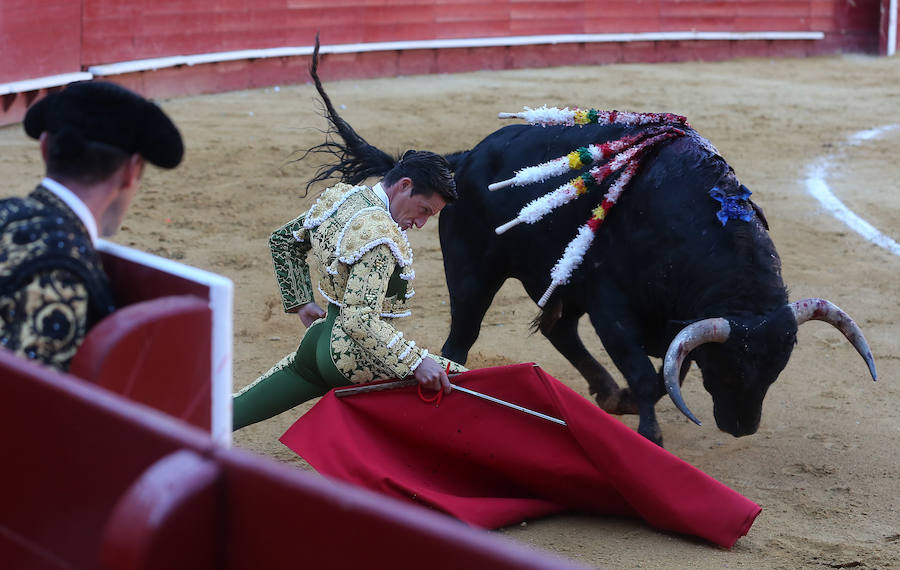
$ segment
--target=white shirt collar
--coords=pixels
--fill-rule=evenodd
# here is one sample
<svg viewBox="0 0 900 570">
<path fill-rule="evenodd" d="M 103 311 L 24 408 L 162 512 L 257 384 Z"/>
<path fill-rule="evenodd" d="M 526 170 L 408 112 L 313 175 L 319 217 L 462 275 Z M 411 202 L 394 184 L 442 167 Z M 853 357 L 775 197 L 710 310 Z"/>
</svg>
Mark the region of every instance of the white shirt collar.
<svg viewBox="0 0 900 570">
<path fill-rule="evenodd" d="M 92 242 L 95 246 L 98 239 L 98 231 L 96 222 L 94 216 L 86 205 L 77 195 L 60 183 L 50 178 L 44 178 L 40 184 L 50 191 L 63 201 L 78 217 L 82 221 L 90 236 Z"/>
<path fill-rule="evenodd" d="M 390 214 L 389 199 L 380 182 L 372 186 L 372 190 L 381 198 L 384 203 L 387 210 Z"/>
</svg>

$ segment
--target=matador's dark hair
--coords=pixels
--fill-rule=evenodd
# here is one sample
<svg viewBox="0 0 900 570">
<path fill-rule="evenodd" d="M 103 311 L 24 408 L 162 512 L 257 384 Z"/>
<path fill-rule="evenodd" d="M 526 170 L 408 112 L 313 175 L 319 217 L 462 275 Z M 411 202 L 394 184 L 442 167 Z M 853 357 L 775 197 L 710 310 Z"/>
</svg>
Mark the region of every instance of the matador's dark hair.
<svg viewBox="0 0 900 570">
<path fill-rule="evenodd" d="M 388 187 L 404 177 L 409 177 L 413 183 L 413 188 L 411 194 L 422 194 L 429 198 L 435 191 L 448 203 L 455 201 L 458 197 L 453 173 L 449 164 L 443 156 L 429 151 L 408 150 L 391 170 L 384 177 L 384 185 Z"/>
</svg>

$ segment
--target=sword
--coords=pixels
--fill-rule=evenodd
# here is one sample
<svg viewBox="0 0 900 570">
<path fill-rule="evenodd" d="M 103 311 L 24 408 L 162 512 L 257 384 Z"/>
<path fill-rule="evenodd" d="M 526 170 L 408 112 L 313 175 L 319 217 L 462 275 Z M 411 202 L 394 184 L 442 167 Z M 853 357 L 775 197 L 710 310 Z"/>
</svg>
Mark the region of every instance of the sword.
<svg viewBox="0 0 900 570">
<path fill-rule="evenodd" d="M 451 383 L 452 389 L 460 391 L 482 399 L 508 407 L 558 424 L 563 426 L 567 426 L 566 421 L 514 404 L 507 401 L 490 396 L 486 394 L 465 388 Z"/>
<path fill-rule="evenodd" d="M 567 426 L 566 422 L 558 418 L 541 413 L 507 401 L 451 383 L 452 390 L 461 392 L 543 419 L 560 425 Z M 414 378 L 396 381 L 388 382 L 366 386 L 362 386 L 338 389 L 334 389 L 335 397 L 344 397 L 364 393 L 382 391 L 404 387 L 415 386 L 417 382 Z"/>
</svg>

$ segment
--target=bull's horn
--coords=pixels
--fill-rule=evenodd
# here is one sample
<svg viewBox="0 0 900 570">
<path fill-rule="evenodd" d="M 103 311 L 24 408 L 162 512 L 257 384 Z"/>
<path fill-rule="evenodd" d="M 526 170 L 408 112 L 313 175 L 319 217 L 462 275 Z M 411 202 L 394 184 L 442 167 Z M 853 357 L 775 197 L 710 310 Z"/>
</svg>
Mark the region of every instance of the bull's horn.
<svg viewBox="0 0 900 570">
<path fill-rule="evenodd" d="M 695 417 L 684 402 L 680 388 L 680 372 L 684 359 L 692 350 L 701 345 L 710 342 L 723 343 L 727 341 L 730 333 L 730 324 L 725 318 L 709 318 L 691 324 L 680 331 L 669 345 L 664 361 L 664 378 L 666 390 L 678 409 L 687 417 L 697 425 L 701 425 L 700 421 Z"/>
<path fill-rule="evenodd" d="M 816 298 L 810 298 L 791 303 L 787 306 L 792 310 L 798 326 L 810 320 L 819 320 L 827 322 L 839 330 L 851 343 L 866 362 L 873 380 L 877 380 L 877 374 L 872 354 L 868 344 L 861 330 L 849 315 L 828 300 Z"/>
</svg>

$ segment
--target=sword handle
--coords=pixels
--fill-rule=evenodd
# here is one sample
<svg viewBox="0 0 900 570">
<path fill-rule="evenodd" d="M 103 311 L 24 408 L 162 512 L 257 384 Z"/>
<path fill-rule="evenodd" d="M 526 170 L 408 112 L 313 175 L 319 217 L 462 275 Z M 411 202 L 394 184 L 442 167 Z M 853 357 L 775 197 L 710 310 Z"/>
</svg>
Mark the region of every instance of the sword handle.
<svg viewBox="0 0 900 570">
<path fill-rule="evenodd" d="M 417 385 L 417 380 L 413 377 L 400 380 L 381 383 L 379 384 L 373 384 L 334 389 L 334 393 L 336 397 L 344 397 L 358 394 L 388 390 L 412 386 Z M 448 374 L 451 379 L 462 373 Z"/>
<path fill-rule="evenodd" d="M 369 385 L 335 389 L 334 393 L 336 397 L 343 397 L 365 393 L 382 391 L 406 387 L 414 386 L 418 383 L 414 378 Z"/>
</svg>

